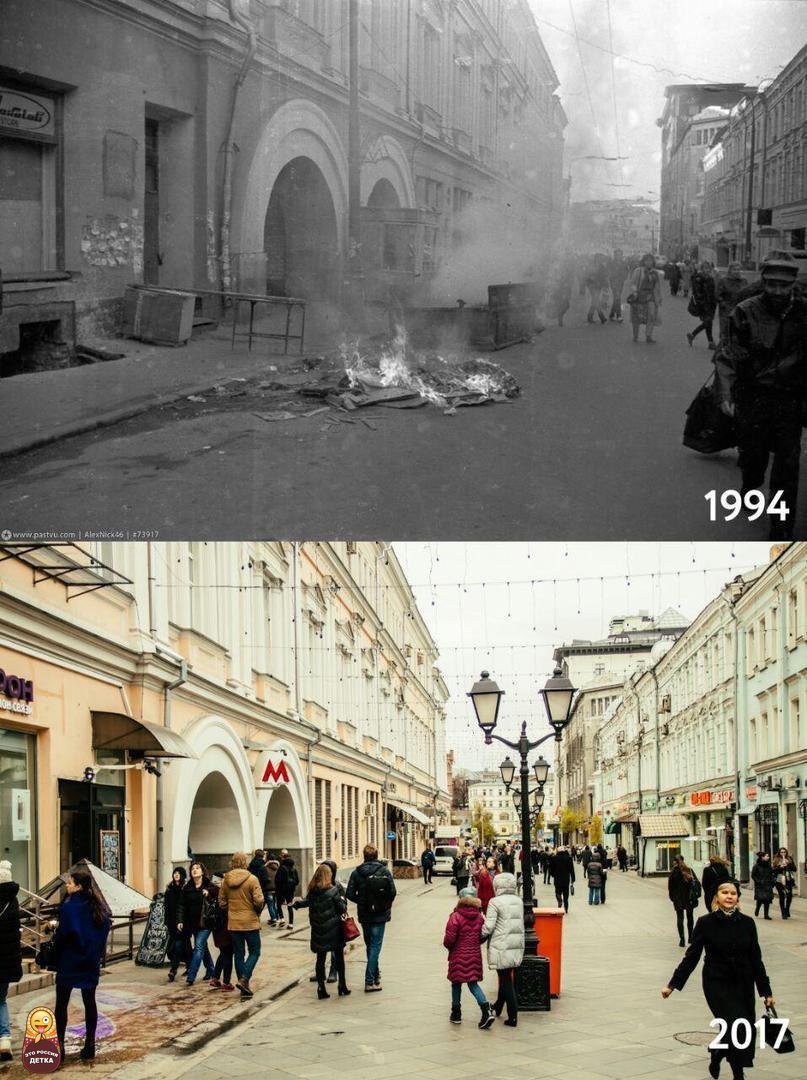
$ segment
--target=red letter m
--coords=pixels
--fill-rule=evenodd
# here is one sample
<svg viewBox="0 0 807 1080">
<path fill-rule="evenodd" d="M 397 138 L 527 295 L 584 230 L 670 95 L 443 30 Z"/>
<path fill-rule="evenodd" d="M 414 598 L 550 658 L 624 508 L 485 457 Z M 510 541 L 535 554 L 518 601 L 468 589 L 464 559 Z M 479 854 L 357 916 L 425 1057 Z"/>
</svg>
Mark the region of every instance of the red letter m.
<svg viewBox="0 0 807 1080">
<path fill-rule="evenodd" d="M 285 760 L 281 759 L 276 766 L 270 759 L 267 762 L 261 782 L 266 783 L 271 780 L 277 783 L 282 781 L 289 784 L 290 780 Z"/>
</svg>

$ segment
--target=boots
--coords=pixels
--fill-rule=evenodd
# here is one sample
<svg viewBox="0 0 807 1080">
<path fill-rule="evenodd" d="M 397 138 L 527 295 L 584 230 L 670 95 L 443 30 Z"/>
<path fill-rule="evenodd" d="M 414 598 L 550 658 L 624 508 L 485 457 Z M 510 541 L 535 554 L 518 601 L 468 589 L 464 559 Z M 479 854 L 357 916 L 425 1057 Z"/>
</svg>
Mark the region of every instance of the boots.
<svg viewBox="0 0 807 1080">
<path fill-rule="evenodd" d="M 84 1045 L 79 1055 L 81 1060 L 93 1060 L 95 1057 L 95 1042 L 94 1038 L 86 1038 Z"/>
<path fill-rule="evenodd" d="M 11 1040 L 9 1036 L 0 1037 L 0 1061 L 11 1061 L 13 1058 L 11 1047 Z"/>
<path fill-rule="evenodd" d="M 317 993 L 318 999 L 322 1000 L 330 997 L 330 996 L 325 987 L 324 983 L 319 983 Z"/>
<path fill-rule="evenodd" d="M 349 988 L 345 984 L 341 984 L 338 988 L 338 996 L 348 996 L 351 992 Z"/>
<path fill-rule="evenodd" d="M 450 1018 L 450 1022 L 453 1024 L 461 1024 L 461 1010 L 460 1006 L 452 1007 Z"/>
<path fill-rule="evenodd" d="M 481 1007 L 482 1016 L 478 1025 L 479 1029 L 486 1030 L 490 1028 L 494 1024 L 496 1017 L 489 1003 L 485 1002 Z"/>
<path fill-rule="evenodd" d="M 721 1055 L 716 1051 L 710 1051 L 710 1062 L 708 1068 L 709 1073 L 713 1080 L 718 1080 L 720 1069 Z"/>
</svg>

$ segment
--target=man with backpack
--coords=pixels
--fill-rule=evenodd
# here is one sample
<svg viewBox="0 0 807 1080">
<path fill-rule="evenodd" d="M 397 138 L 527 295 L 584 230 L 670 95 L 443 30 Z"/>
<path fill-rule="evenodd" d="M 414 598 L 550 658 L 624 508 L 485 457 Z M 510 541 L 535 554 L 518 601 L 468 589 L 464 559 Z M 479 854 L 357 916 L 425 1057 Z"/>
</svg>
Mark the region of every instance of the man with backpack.
<svg viewBox="0 0 807 1080">
<path fill-rule="evenodd" d="M 367 962 L 365 976 L 365 992 L 381 991 L 379 960 L 386 924 L 391 919 L 391 907 L 396 895 L 396 887 L 390 870 L 378 858 L 378 850 L 369 843 L 363 850 L 364 862 L 351 873 L 347 888 L 347 898 L 358 905 L 358 919 L 362 929 L 367 952 Z"/>
</svg>

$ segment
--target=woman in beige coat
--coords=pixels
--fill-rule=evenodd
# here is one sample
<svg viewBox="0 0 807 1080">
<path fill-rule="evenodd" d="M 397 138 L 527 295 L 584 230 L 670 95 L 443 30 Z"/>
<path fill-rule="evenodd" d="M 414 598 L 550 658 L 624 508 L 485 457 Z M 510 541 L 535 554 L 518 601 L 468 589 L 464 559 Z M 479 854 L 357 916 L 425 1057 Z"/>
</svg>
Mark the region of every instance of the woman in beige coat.
<svg viewBox="0 0 807 1080">
<path fill-rule="evenodd" d="M 219 895 L 219 905 L 227 909 L 228 915 L 227 929 L 231 932 L 237 976 L 237 986 L 243 997 L 249 998 L 253 996 L 249 981 L 259 958 L 261 949 L 259 917 L 264 905 L 264 897 L 258 878 L 247 869 L 248 857 L 245 853 L 234 853 L 230 863 L 230 869 L 224 876 Z"/>
</svg>

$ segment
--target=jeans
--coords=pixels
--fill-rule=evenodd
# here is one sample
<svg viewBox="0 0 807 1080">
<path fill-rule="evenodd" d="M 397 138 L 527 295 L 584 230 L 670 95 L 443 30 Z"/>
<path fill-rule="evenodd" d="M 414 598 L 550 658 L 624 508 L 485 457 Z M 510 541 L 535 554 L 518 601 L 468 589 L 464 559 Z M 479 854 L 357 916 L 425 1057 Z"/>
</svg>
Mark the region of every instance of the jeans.
<svg viewBox="0 0 807 1080">
<path fill-rule="evenodd" d="M 362 928 L 367 954 L 367 959 L 365 977 L 365 985 L 369 986 L 380 983 L 379 957 L 382 946 L 386 922 L 374 924 L 363 923 Z"/>
<path fill-rule="evenodd" d="M 680 940 L 683 941 L 684 937 L 684 916 L 686 913 L 687 933 L 688 940 L 691 940 L 693 929 L 693 910 L 691 906 L 688 906 L 685 913 L 683 909 L 676 909 L 677 926 Z"/>
<path fill-rule="evenodd" d="M 277 903 L 276 894 L 272 893 L 267 893 L 265 899 L 270 922 L 276 922 L 280 917 Z"/>
<path fill-rule="evenodd" d="M 487 1004 L 487 999 L 483 991 L 478 982 L 474 981 L 466 984 L 471 993 L 481 1007 Z M 451 982 L 452 994 L 452 1008 L 456 1010 L 460 1008 L 462 983 L 456 982 Z"/>
<path fill-rule="evenodd" d="M 9 1011 L 7 1004 L 7 996 L 9 985 L 7 982 L 0 982 L 0 1038 L 11 1036 Z"/>
<path fill-rule="evenodd" d="M 236 972 L 239 979 L 249 982 L 260 955 L 261 949 L 260 931 L 256 929 L 247 931 L 231 931 Z M 246 960 L 244 954 L 246 948 Z"/>
<path fill-rule="evenodd" d="M 548 884 L 551 878 L 551 874 L 549 866 L 545 866 L 543 870 L 543 880 L 544 884 Z"/>
<path fill-rule="evenodd" d="M 231 944 L 229 947 L 222 947 L 217 958 L 213 974 L 215 979 L 219 979 L 223 984 L 230 984 L 232 975 L 233 963 L 233 949 Z"/>
<path fill-rule="evenodd" d="M 603 905 L 606 901 L 606 876 L 604 871 L 602 879 L 602 883 L 600 887 L 600 901 Z"/>
<path fill-rule="evenodd" d="M 589 885 L 589 904 L 594 904 L 599 905 L 600 901 L 600 886 L 594 885 Z"/>
<path fill-rule="evenodd" d="M 423 867 L 424 884 L 431 884 L 432 882 L 433 867 L 430 865 Z"/>
<path fill-rule="evenodd" d="M 498 993 L 495 1008 L 497 1012 L 501 1013 L 502 1008 L 506 1005 L 508 1020 L 517 1020 L 518 1008 L 514 982 L 515 974 L 515 968 L 497 970 L 498 980 Z"/>
<path fill-rule="evenodd" d="M 285 900 L 278 899 L 277 902 L 279 919 L 283 920 L 284 916 L 283 911 L 284 904 L 287 909 L 287 923 L 290 928 L 294 926 L 294 916 L 293 899 Z"/>
<path fill-rule="evenodd" d="M 68 1008 L 72 987 L 56 984 L 56 1001 L 54 1009 L 58 1041 L 63 1047 L 67 1024 Z M 85 1042 L 94 1042 L 97 1024 L 98 1015 L 95 997 L 96 987 L 81 990 L 85 1014 Z"/>
<path fill-rule="evenodd" d="M 214 964 L 207 943 L 211 933 L 210 929 L 201 928 L 194 934 L 194 948 L 190 963 L 187 970 L 187 983 L 193 983 L 203 961 L 206 974 L 213 974 Z"/>
</svg>

